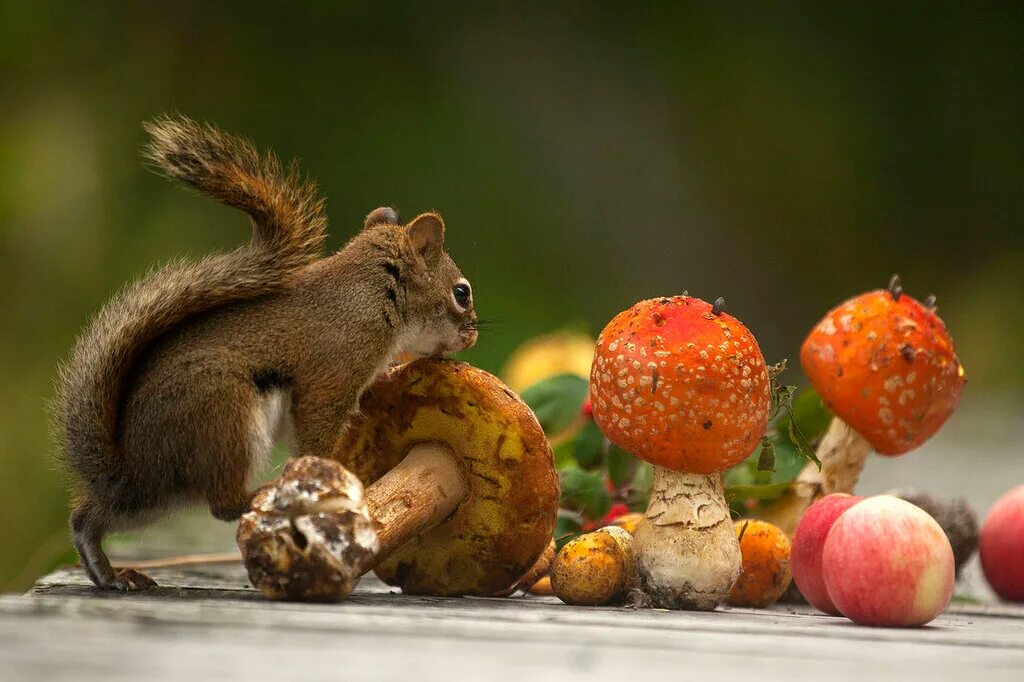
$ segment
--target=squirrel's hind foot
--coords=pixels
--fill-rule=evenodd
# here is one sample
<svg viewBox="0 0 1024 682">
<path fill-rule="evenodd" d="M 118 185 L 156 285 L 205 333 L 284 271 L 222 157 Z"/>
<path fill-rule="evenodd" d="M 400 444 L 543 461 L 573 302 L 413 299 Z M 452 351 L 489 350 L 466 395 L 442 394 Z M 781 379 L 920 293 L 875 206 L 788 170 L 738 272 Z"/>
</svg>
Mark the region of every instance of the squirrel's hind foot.
<svg viewBox="0 0 1024 682">
<path fill-rule="evenodd" d="M 119 569 L 117 574 L 109 588 L 115 589 L 121 591 L 130 591 L 145 590 L 157 586 L 156 582 L 141 572 L 130 568 Z"/>
<path fill-rule="evenodd" d="M 100 507 L 91 499 L 87 497 L 79 500 L 71 516 L 70 523 L 73 543 L 79 555 L 82 567 L 92 582 L 99 588 L 123 591 L 143 590 L 156 586 L 156 582 L 144 574 L 134 569 L 126 568 L 115 571 L 102 549 L 101 541 L 107 525 Z"/>
</svg>

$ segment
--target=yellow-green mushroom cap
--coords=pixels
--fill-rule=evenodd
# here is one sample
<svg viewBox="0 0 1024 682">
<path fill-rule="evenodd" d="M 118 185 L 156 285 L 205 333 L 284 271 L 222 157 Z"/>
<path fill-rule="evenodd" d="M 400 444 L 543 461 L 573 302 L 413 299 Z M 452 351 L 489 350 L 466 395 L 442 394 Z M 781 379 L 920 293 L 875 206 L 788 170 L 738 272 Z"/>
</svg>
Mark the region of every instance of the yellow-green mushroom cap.
<svg viewBox="0 0 1024 682">
<path fill-rule="evenodd" d="M 550 446 L 532 410 L 495 376 L 464 363 L 445 359 L 424 359 L 396 368 L 366 391 L 347 432 L 339 460 L 359 476 L 367 487 L 401 462 L 412 446 L 423 441 L 447 444 L 464 469 L 469 495 L 448 519 L 417 536 L 377 567 L 377 576 L 407 593 L 438 595 L 488 595 L 513 585 L 529 570 L 551 541 L 559 499 L 559 483 Z"/>
</svg>

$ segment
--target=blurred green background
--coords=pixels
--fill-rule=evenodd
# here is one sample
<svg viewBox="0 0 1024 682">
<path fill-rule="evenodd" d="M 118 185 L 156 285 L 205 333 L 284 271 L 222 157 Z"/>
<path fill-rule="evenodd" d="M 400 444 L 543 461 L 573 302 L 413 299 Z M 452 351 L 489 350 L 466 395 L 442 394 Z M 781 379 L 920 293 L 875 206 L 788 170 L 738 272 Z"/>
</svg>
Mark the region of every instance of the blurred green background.
<svg viewBox="0 0 1024 682">
<path fill-rule="evenodd" d="M 374 5 L 355 3 L 75 3 L 3 1 L 0 8 L 0 345 L 5 380 L 0 385 L 0 589 L 22 588 L 67 551 L 65 484 L 52 458 L 45 413 L 56 367 L 87 317 L 122 283 L 170 256 L 230 248 L 248 237 L 243 215 L 171 186 L 140 166 L 141 121 L 170 110 L 209 120 L 301 161 L 329 198 L 332 249 L 342 244 L 372 207 L 393 203 L 407 216 L 436 207 L 448 221 L 448 248 L 470 278 L 481 315 L 500 320 L 464 358 L 493 371 L 521 340 L 573 322 L 597 332 L 612 315 L 640 298 L 688 291 L 707 300 L 725 296 L 729 310 L 754 330 L 769 361 L 794 356 L 805 333 L 827 308 L 900 272 L 911 295 L 935 293 L 971 379 L 968 392 L 1019 406 L 1024 382 L 1024 233 L 1024 15 L 1014 2 L 1000 8 L 922 6 L 920 11 L 832 7 L 748 7 L 738 14 L 714 4 L 627 10 L 623 3 L 570 3 L 548 9 Z"/>
</svg>

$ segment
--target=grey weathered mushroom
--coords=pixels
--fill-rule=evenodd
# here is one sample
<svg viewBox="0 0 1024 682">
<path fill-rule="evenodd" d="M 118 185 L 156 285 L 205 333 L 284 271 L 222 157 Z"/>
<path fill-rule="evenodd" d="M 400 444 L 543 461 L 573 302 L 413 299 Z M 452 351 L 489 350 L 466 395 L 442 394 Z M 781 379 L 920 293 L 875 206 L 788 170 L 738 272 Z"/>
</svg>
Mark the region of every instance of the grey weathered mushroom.
<svg viewBox="0 0 1024 682">
<path fill-rule="evenodd" d="M 253 499 L 251 510 L 242 516 L 237 533 L 237 540 L 251 581 L 267 598 L 306 601 L 339 601 L 350 594 L 359 578 L 377 555 L 379 543 L 364 497 L 363 485 L 358 478 L 336 462 L 312 457 L 304 457 L 289 461 L 279 479 L 261 489 Z"/>
</svg>

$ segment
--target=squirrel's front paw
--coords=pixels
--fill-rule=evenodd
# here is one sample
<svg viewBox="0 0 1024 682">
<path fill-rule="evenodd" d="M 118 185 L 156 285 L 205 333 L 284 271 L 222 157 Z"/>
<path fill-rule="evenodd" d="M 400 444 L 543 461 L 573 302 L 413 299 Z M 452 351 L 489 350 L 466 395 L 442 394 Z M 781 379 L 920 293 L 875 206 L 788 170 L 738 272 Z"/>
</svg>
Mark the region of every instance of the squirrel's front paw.
<svg viewBox="0 0 1024 682">
<path fill-rule="evenodd" d="M 143 590 L 158 586 L 156 582 L 144 574 L 134 569 L 128 568 L 119 570 L 113 585 L 114 588 L 121 591 L 128 591 Z"/>
</svg>

